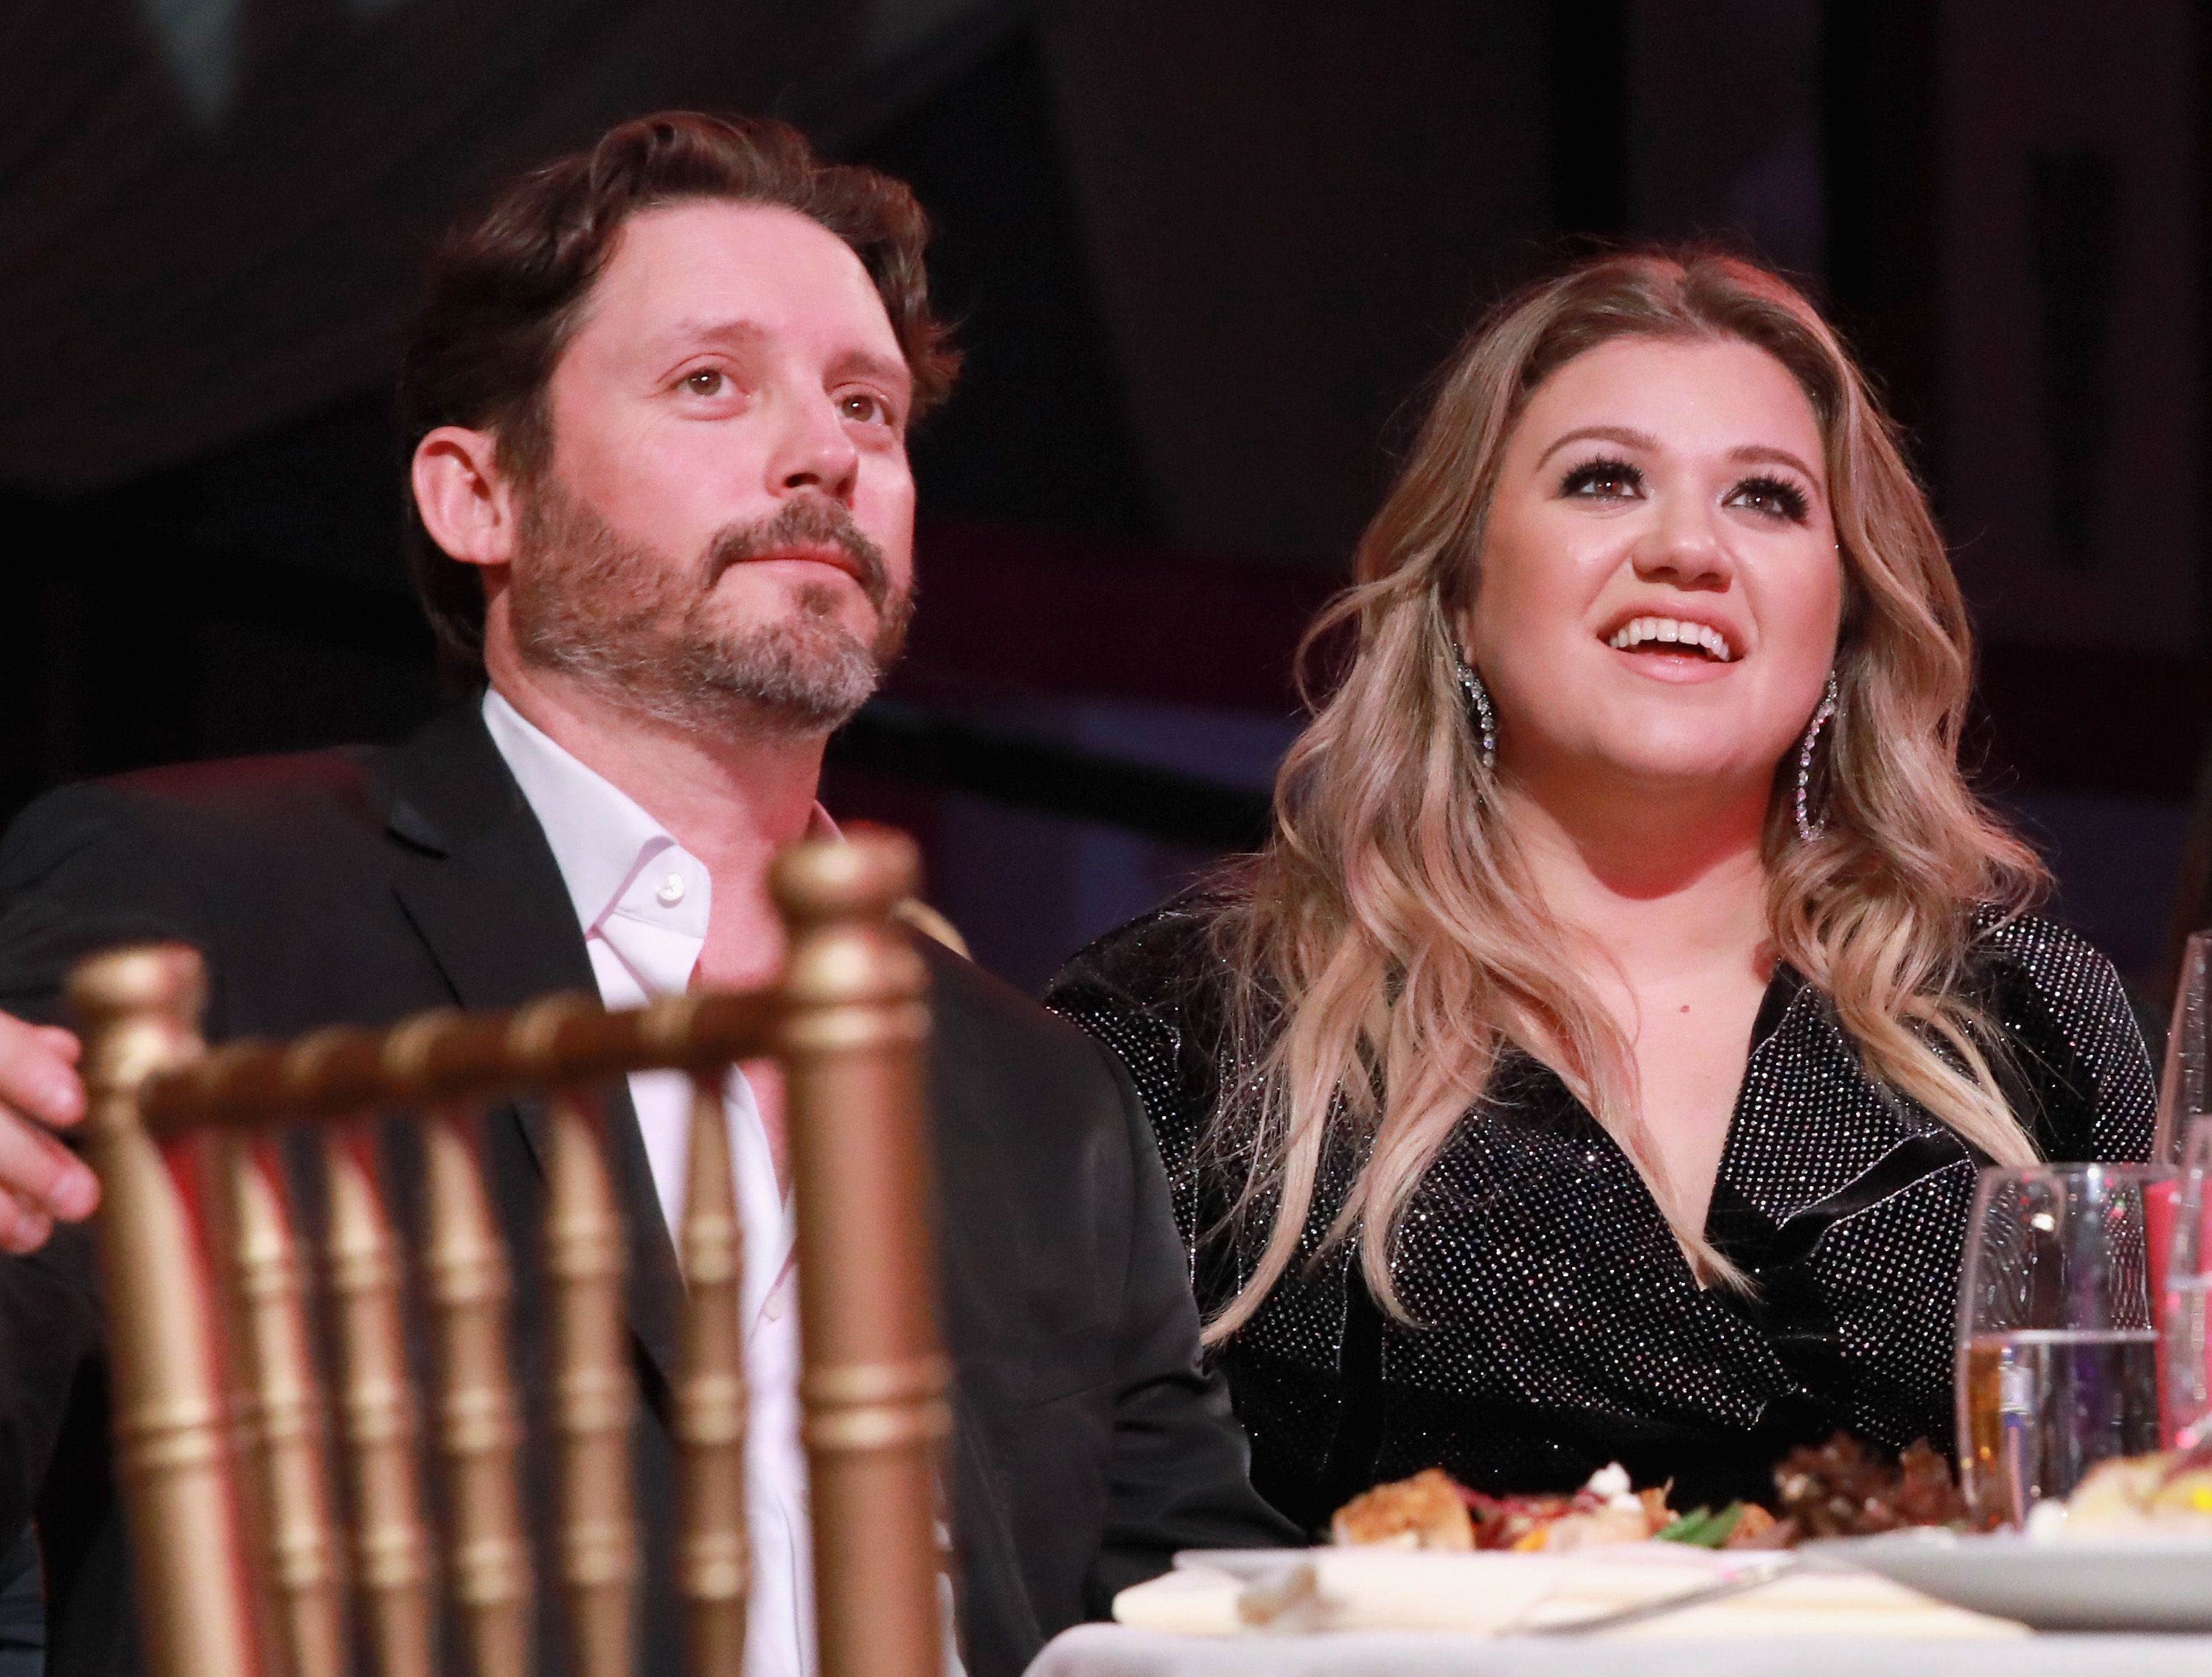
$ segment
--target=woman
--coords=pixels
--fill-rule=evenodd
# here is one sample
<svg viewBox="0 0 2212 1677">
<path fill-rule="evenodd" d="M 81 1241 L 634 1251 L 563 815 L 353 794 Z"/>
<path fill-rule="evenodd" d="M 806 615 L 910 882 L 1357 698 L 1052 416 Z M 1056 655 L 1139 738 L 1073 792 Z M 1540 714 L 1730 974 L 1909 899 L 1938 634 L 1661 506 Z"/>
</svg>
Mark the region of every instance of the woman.
<svg viewBox="0 0 2212 1677">
<path fill-rule="evenodd" d="M 1355 583 L 1308 641 L 1355 632 L 1350 666 L 1284 763 L 1267 846 L 1206 891 L 1102 939 L 1065 969 L 1049 1000 L 1127 1062 L 1155 1124 L 1213 1343 L 1254 1440 L 1255 1482 L 1309 1528 L 1361 1488 L 1435 1464 L 1489 1492 L 1568 1489 L 1615 1458 L 1643 1485 L 1673 1480 L 1676 1506 L 1771 1495 L 1775 1458 L 1839 1426 L 1891 1446 L 1950 1437 L 1953 1315 L 1968 1203 L 1982 1163 L 2142 1156 L 2154 1105 L 2145 1049 L 2109 963 L 2030 908 L 2044 880 L 2035 857 L 1973 798 L 1956 762 L 1971 656 L 1963 603 L 1927 507 L 1861 376 L 1809 303 L 1773 275 L 1719 255 L 1611 257 L 1581 266 L 1504 306 L 1449 365 L 1412 459 L 1360 544 Z"/>
</svg>

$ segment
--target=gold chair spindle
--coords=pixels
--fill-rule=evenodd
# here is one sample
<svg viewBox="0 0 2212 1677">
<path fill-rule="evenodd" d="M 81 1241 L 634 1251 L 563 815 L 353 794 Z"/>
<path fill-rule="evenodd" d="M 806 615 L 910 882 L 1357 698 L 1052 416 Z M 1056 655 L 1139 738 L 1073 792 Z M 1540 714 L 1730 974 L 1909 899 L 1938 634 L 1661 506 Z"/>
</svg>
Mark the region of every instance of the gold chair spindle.
<svg viewBox="0 0 2212 1677">
<path fill-rule="evenodd" d="M 282 1161 L 273 1147 L 245 1137 L 224 1137 L 223 1170 L 228 1190 L 234 1271 L 235 1351 L 242 1377 L 246 1448 L 255 1462 L 254 1487 L 264 1524 L 260 1550 L 268 1556 L 274 1591 L 270 1629 L 279 1669 L 295 1677 L 344 1677 L 346 1662 L 341 1556 L 331 1513 L 323 1405 L 306 1303 L 307 1279 L 282 1186 Z"/>
<path fill-rule="evenodd" d="M 680 1591 L 685 1605 L 687 1656 L 693 1674 L 738 1673 L 744 1656 L 750 1562 L 744 1464 L 747 1416 L 743 1315 L 744 1231 L 732 1175 L 732 1146 L 720 1072 L 696 1077 L 680 1243 L 685 1283 L 682 1369 L 676 1399 L 676 1428 L 682 1456 L 682 1522 L 678 1564 Z"/>
<path fill-rule="evenodd" d="M 502 1237 L 494 1218 L 476 1151 L 476 1127 L 465 1109 L 445 1108 L 430 1114 L 425 1139 L 429 1233 L 422 1262 L 437 1349 L 437 1433 L 449 1484 L 448 1573 L 474 1677 L 526 1677 L 532 1667 L 531 1565 L 518 1488 L 518 1465 L 522 1431 L 510 1358 L 508 1321 L 513 1282 Z"/>
<path fill-rule="evenodd" d="M 824 1677 L 932 1677 L 944 1669 L 935 1478 L 939 1441 L 949 1429 L 948 1368 L 937 1346 L 930 1168 L 921 1068 L 928 1024 L 925 968 L 913 944 L 888 923 L 892 906 L 914 892 L 917 862 L 910 843 L 890 838 L 788 850 L 774 865 L 770 889 L 792 933 L 780 1030 L 795 1186 L 803 1352 L 803 1435 L 809 1457 L 820 1668 Z"/>
<path fill-rule="evenodd" d="M 214 1332 L 222 1370 L 229 1463 L 245 1581 L 254 1624 L 259 1677 L 295 1677 L 288 1635 L 280 1626 L 282 1584 L 275 1577 L 272 1547 L 276 1507 L 266 1480 L 267 1459 L 260 1398 L 261 1374 L 255 1354 L 241 1232 L 240 1177 L 248 1144 L 245 1138 L 204 1132 L 172 1145 L 172 1164 L 197 1183 L 192 1200 L 200 1224 L 202 1258 L 215 1310 Z"/>
<path fill-rule="evenodd" d="M 407 1362 L 402 1313 L 400 1261 L 374 1173 L 374 1144 L 367 1132 L 349 1127 L 331 1133 L 324 1149 L 330 1195 L 326 1280 L 337 1328 L 342 1372 L 340 1413 L 352 1493 L 354 1530 L 353 1573 L 380 1677 L 434 1677 L 435 1625 L 428 1540 L 418 1474 L 419 1425 Z"/>
<path fill-rule="evenodd" d="M 562 1093 L 550 1102 L 551 1153 L 545 1261 L 553 1287 L 554 1424 L 559 1443 L 561 1518 L 559 1562 L 571 1639 L 571 1669 L 580 1677 L 624 1677 L 629 1670 L 638 1556 L 631 1498 L 629 1437 L 634 1396 L 623 1309 L 624 1233 L 593 1115 L 580 1097 Z"/>
<path fill-rule="evenodd" d="M 251 1604 L 239 1572 L 236 1514 L 227 1478 L 225 1424 L 216 1341 L 190 1211 L 162 1150 L 144 1127 L 139 1088 L 151 1075 L 189 1063 L 204 1051 L 198 1033 L 205 983 L 201 959 L 187 948 L 167 946 L 115 950 L 83 962 L 70 975 L 69 998 L 84 1034 L 85 1146 L 104 1190 L 99 1252 L 113 1365 L 117 1467 L 125 1491 L 149 1670 L 155 1677 L 195 1677 L 252 1671 L 256 1635 Z"/>
</svg>

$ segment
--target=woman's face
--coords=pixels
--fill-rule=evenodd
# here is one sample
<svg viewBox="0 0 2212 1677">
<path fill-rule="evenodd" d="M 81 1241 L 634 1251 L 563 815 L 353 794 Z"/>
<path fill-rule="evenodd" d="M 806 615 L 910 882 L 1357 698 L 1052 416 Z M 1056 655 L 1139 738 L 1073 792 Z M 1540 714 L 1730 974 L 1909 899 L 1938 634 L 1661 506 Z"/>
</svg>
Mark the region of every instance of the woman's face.
<svg viewBox="0 0 2212 1677">
<path fill-rule="evenodd" d="M 1776 766 L 1805 730 L 1833 660 L 1842 598 L 1819 423 L 1796 379 L 1766 352 L 1735 340 L 1671 341 L 1631 337 L 1611 340 L 1565 364 L 1534 392 L 1507 447 L 1480 555 L 1478 584 L 1462 642 L 1494 697 L 1500 769 L 1531 787 L 1556 776 L 1765 796 Z"/>
</svg>

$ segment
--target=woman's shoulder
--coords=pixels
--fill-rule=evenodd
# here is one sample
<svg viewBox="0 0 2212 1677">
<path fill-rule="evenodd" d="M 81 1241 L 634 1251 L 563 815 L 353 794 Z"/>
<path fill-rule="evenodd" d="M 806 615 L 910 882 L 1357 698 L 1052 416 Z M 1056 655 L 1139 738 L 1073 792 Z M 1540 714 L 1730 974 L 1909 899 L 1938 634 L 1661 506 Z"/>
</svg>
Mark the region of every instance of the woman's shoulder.
<svg viewBox="0 0 2212 1677">
<path fill-rule="evenodd" d="M 1173 1169 L 1182 1133 L 1194 1130 L 1212 1103 L 1224 968 L 1211 936 L 1219 898 L 1194 890 L 1099 938 L 1072 957 L 1046 988 L 1044 1005 L 1089 1033 L 1121 1061 L 1135 1082 Z"/>
<path fill-rule="evenodd" d="M 1202 890 L 1191 891 L 1101 936 L 1068 959 L 1047 987 L 1045 1005 L 1062 1013 L 1082 1009 L 1167 1016 L 1186 1012 L 1198 1000 L 1218 996 L 1223 968 L 1211 937 L 1218 900 Z"/>
<path fill-rule="evenodd" d="M 2055 1118 L 2057 1133 L 2043 1136 L 2047 1150 L 2060 1157 L 2141 1157 L 2148 1150 L 2154 1113 L 2154 1083 L 2143 1035 L 2126 987 L 2112 960 L 2076 931 L 2039 914 L 2002 914 L 1987 908 L 1976 916 L 1974 954 L 1986 1005 L 2031 1080 L 2044 1085 L 2046 1126 Z M 2070 1106 L 2075 1122 L 2060 1117 Z"/>
<path fill-rule="evenodd" d="M 1977 912 L 1973 926 L 1972 963 L 1986 981 L 1996 981 L 1997 1006 L 2008 992 L 2015 998 L 2027 991 L 2064 1021 L 2087 1025 L 2124 1025 L 2125 1033 L 2141 1038 L 2127 988 L 2112 961 L 2078 932 L 2054 919 L 2039 914 L 2005 914 L 1986 908 Z"/>
</svg>

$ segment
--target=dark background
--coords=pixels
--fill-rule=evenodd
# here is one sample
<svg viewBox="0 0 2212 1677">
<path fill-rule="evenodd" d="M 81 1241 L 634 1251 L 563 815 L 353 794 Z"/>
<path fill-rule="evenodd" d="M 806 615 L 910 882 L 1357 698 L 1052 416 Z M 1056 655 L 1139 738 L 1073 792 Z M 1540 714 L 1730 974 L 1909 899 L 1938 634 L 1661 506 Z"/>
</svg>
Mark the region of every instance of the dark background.
<svg viewBox="0 0 2212 1677">
<path fill-rule="evenodd" d="M 773 111 L 914 183 L 939 225 L 933 271 L 970 354 L 955 403 L 918 438 L 925 601 L 912 658 L 833 752 L 831 808 L 909 825 L 927 848 L 933 895 L 992 964 L 1022 983 L 1256 831 L 1271 767 L 1294 729 L 1288 655 L 1387 479 L 1425 375 L 1499 290 L 1597 239 L 1725 238 L 1796 273 L 1833 310 L 1912 434 L 1986 637 L 1978 772 L 2037 834 L 2061 874 L 2063 909 L 2154 993 L 2172 923 L 2198 917 L 2183 858 L 2212 691 L 2204 482 L 2208 20 L 2187 0 L 1401 0 L 1358 6 L 1274 0 L 22 0 L 0 12 L 0 487 L 8 633 L 0 642 L 0 805 L 64 778 L 164 760 L 400 735 L 439 701 L 427 643 L 399 576 L 399 465 L 386 387 L 416 262 L 434 228 L 506 172 L 665 105 Z"/>
</svg>

